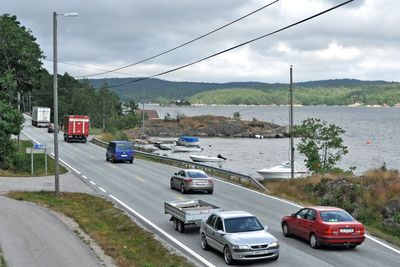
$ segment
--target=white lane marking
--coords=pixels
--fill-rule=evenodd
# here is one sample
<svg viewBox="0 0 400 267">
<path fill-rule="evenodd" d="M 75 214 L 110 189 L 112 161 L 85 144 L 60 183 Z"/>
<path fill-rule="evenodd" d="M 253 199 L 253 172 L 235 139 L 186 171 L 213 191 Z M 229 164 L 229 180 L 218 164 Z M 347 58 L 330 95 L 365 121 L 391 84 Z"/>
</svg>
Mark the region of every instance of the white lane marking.
<svg viewBox="0 0 400 267">
<path fill-rule="evenodd" d="M 37 142 L 34 138 L 29 135 L 24 131 L 21 131 L 22 133 L 26 135 L 29 139 L 33 140 L 36 144 L 39 144 L 39 142 Z"/>
<path fill-rule="evenodd" d="M 257 194 L 277 200 L 285 203 L 299 208 L 303 208 L 303 206 L 293 203 L 289 201 L 272 196 L 265 194 L 259 192 L 251 189 L 246 188 L 242 186 L 234 184 L 221 180 L 217 178 L 213 177 L 213 179 L 217 180 L 220 182 L 234 186 L 240 188 L 250 191 Z M 370 240 L 391 250 L 396 253 L 400 254 L 400 250 L 398 250 L 388 245 L 369 235 L 365 234 L 365 237 Z"/>
<path fill-rule="evenodd" d="M 60 158 L 59 157 L 59 161 L 60 161 L 75 172 L 80 174 L 81 173 L 70 165 Z"/>
<path fill-rule="evenodd" d="M 90 180 L 89 182 L 94 185 L 96 185 L 96 183 Z"/>
<path fill-rule="evenodd" d="M 263 196 L 271 198 L 275 200 L 277 200 L 293 206 L 295 206 L 299 208 L 301 208 L 304 206 L 299 205 L 289 201 L 272 196 L 262 193 L 259 192 L 242 186 L 238 185 L 225 181 L 221 180 L 217 178 L 214 177 L 212 178 L 222 183 L 228 184 L 234 186 L 251 192 L 256 193 Z"/>
<path fill-rule="evenodd" d="M 89 179 L 84 175 L 81 176 L 85 179 Z"/>
<path fill-rule="evenodd" d="M 106 192 L 106 190 L 101 187 L 98 187 L 101 191 Z"/>
<path fill-rule="evenodd" d="M 121 201 L 117 198 L 112 195 L 108 195 L 110 197 L 134 214 L 142 220 L 144 221 L 159 232 L 176 244 L 182 248 L 204 264 L 208 266 L 215 267 L 212 263 L 208 261 L 204 258 L 185 245 L 160 228 L 149 220 L 131 208 L 123 202 Z"/>
<path fill-rule="evenodd" d="M 366 237 L 372 241 L 373 241 L 393 251 L 399 254 L 400 254 L 400 250 L 394 248 L 384 243 L 373 237 L 369 235 L 365 234 Z"/>
</svg>

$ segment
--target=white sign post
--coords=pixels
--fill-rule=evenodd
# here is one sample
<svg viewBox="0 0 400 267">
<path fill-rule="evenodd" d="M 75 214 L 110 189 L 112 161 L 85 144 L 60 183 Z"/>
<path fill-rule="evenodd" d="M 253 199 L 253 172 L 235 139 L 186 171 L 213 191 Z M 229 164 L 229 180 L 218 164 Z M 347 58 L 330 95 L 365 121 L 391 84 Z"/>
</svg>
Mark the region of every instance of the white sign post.
<svg viewBox="0 0 400 267">
<path fill-rule="evenodd" d="M 46 146 L 45 144 L 33 144 L 33 146 L 32 148 L 28 147 L 26 149 L 26 153 L 31 154 L 31 174 L 32 176 L 34 171 L 33 162 L 33 154 L 40 154 L 44 153 L 45 155 L 45 170 L 46 176 L 48 172 Z"/>
</svg>

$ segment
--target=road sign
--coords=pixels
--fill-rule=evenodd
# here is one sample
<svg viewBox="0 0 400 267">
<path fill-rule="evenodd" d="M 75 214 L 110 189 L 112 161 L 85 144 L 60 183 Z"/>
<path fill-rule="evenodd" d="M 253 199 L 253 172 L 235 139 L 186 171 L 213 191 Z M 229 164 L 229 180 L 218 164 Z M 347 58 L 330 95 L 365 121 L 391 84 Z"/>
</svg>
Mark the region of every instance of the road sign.
<svg viewBox="0 0 400 267">
<path fill-rule="evenodd" d="M 46 147 L 46 145 L 44 144 L 34 144 L 33 147 L 35 149 L 45 149 Z"/>
<path fill-rule="evenodd" d="M 26 149 L 26 153 L 29 154 L 42 154 L 44 153 L 44 149 L 38 149 L 27 147 Z"/>
</svg>

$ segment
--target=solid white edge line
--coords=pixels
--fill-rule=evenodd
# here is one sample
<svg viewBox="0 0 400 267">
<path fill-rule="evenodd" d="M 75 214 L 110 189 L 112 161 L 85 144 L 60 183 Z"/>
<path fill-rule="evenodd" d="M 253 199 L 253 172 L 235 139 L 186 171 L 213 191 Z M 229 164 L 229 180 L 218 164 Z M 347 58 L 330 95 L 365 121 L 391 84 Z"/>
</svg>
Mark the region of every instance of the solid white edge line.
<svg viewBox="0 0 400 267">
<path fill-rule="evenodd" d="M 131 208 L 123 202 L 121 201 L 117 198 L 112 195 L 108 196 L 113 199 L 125 208 L 127 209 L 149 225 L 155 229 L 173 242 L 189 253 L 197 259 L 206 265 L 212 267 L 217 267 L 211 263 L 188 247 L 179 241 L 163 230 L 146 218 Z"/>
<path fill-rule="evenodd" d="M 96 185 L 96 183 L 95 182 L 90 180 L 89 182 L 94 185 Z"/>
<path fill-rule="evenodd" d="M 101 191 L 106 192 L 106 190 L 101 187 L 98 187 Z"/>
<path fill-rule="evenodd" d="M 38 142 L 32 137 L 25 132 L 26 131 L 21 130 L 22 133 L 32 140 L 37 144 L 39 144 L 39 142 Z"/>
<path fill-rule="evenodd" d="M 221 180 L 217 178 L 214 177 L 212 178 L 222 183 L 228 184 L 236 187 L 250 191 L 269 198 L 283 202 L 290 205 L 295 206 L 299 208 L 303 208 L 303 206 L 293 203 L 289 201 L 272 196 L 265 194 L 259 192 L 251 189 L 246 188 L 242 186 L 238 185 L 225 181 Z M 400 250 L 396 249 L 393 247 L 380 241 L 377 239 L 369 235 L 365 234 L 365 237 L 370 240 L 391 250 L 396 253 L 400 254 Z"/>
<path fill-rule="evenodd" d="M 70 165 L 60 158 L 59 157 L 59 161 L 60 161 L 75 172 L 81 174 L 81 173 Z"/>
<path fill-rule="evenodd" d="M 394 248 L 373 237 L 369 235 L 365 234 L 365 238 L 366 237 L 372 241 L 373 241 L 397 253 L 400 254 L 400 250 Z"/>
</svg>

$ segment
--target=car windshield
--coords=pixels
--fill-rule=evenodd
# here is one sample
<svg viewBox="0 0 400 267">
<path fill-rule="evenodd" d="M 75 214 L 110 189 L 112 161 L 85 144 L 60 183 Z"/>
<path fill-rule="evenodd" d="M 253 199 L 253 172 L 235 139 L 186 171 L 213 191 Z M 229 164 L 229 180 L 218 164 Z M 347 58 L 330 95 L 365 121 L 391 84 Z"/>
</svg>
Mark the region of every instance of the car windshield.
<svg viewBox="0 0 400 267">
<path fill-rule="evenodd" d="M 347 212 L 338 210 L 336 212 L 336 210 L 334 211 L 321 211 L 320 214 L 321 217 L 324 222 L 345 222 L 352 221 L 354 220 L 351 215 L 350 216 Z"/>
<path fill-rule="evenodd" d="M 187 173 L 190 178 L 208 178 L 208 177 L 205 173 L 201 172 L 193 171 L 188 171 Z"/>
<path fill-rule="evenodd" d="M 116 146 L 116 150 L 119 151 L 128 151 L 132 150 L 132 144 L 126 143 L 122 144 L 117 144 Z"/>
<path fill-rule="evenodd" d="M 245 217 L 233 218 L 225 219 L 225 228 L 226 232 L 231 233 L 244 232 L 255 231 L 259 231 L 264 229 L 264 228 L 261 224 L 256 217 L 252 216 L 253 217 Z"/>
</svg>

